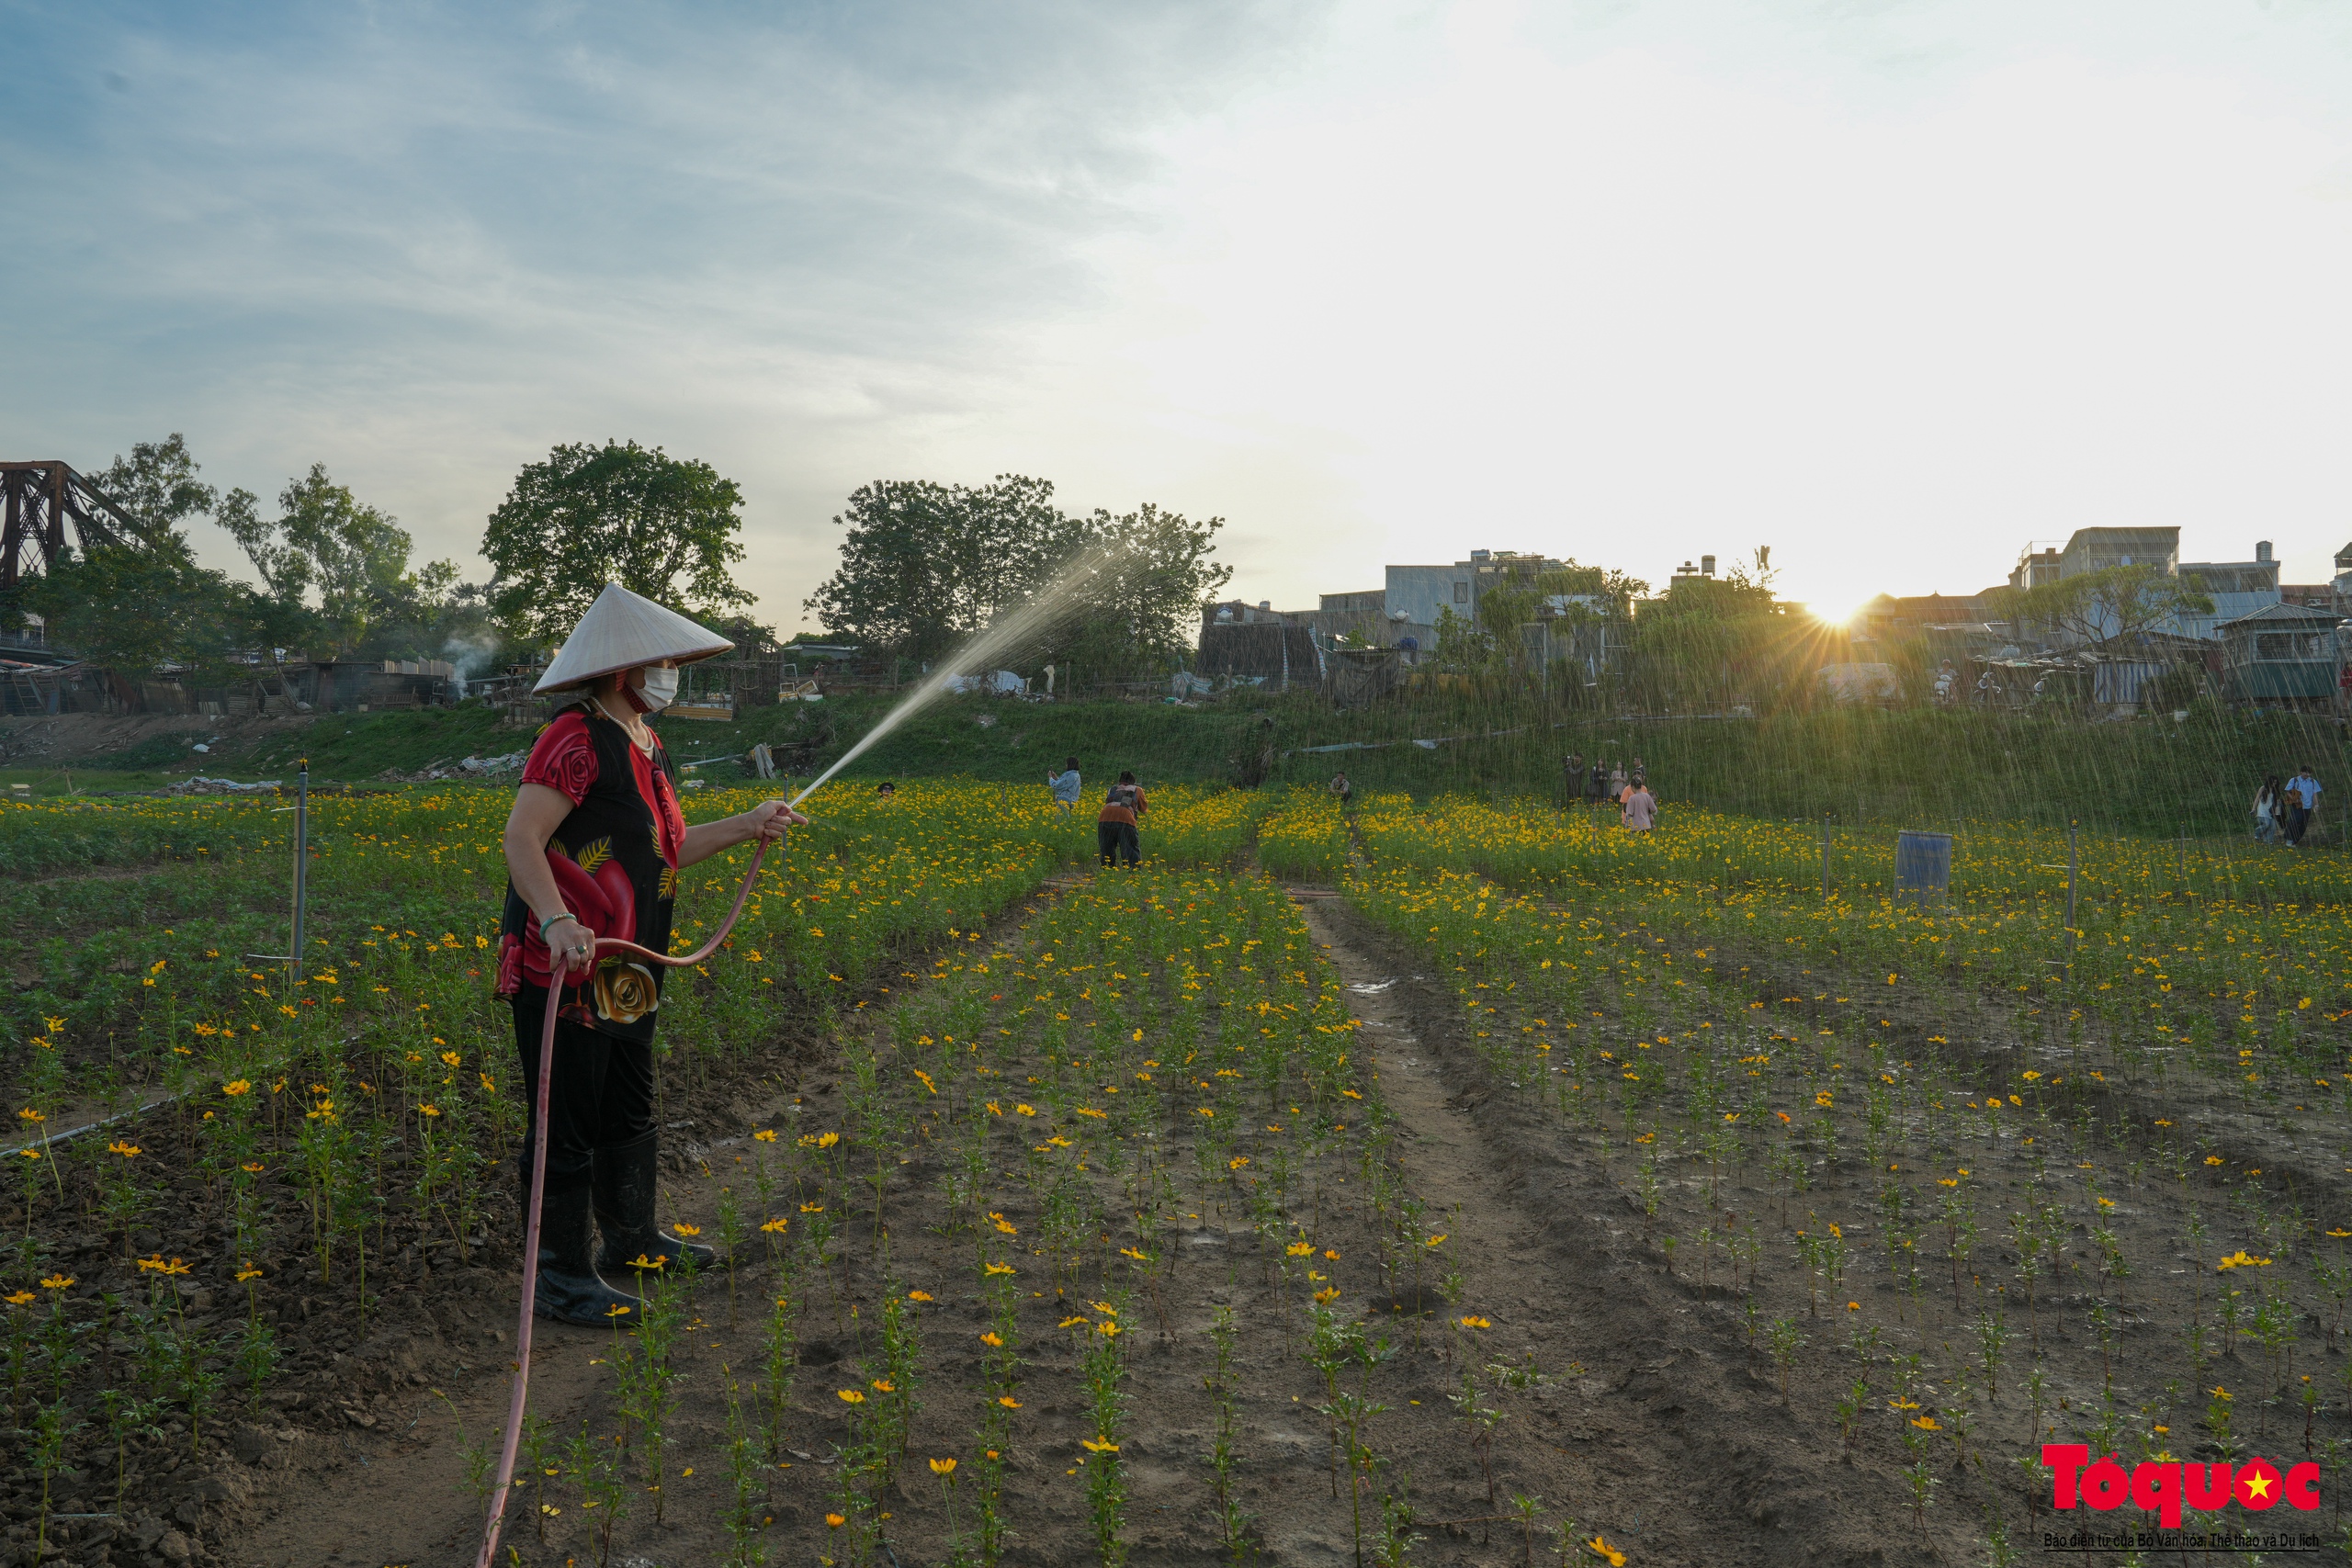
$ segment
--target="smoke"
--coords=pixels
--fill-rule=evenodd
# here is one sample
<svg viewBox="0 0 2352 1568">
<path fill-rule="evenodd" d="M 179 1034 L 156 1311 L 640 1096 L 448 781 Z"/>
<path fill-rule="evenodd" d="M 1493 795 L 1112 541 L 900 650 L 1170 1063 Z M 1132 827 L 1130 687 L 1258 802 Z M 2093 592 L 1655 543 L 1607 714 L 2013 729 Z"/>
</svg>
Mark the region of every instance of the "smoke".
<svg viewBox="0 0 2352 1568">
<path fill-rule="evenodd" d="M 452 635 L 442 649 L 442 658 L 454 667 L 453 694 L 458 700 L 465 699 L 467 682 L 495 665 L 500 645 L 496 639 L 484 631 L 465 635 Z"/>
</svg>

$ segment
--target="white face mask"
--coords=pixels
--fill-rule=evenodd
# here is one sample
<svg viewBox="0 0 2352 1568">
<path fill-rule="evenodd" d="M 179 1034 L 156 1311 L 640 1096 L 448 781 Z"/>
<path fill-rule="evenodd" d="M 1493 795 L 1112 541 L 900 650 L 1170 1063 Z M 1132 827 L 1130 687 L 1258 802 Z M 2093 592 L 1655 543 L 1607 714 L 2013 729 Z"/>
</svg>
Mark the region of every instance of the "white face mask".
<svg viewBox="0 0 2352 1568">
<path fill-rule="evenodd" d="M 678 693 L 679 672 L 674 668 L 647 667 L 640 671 L 640 683 L 637 690 L 638 699 L 650 711 L 658 712 L 671 705 Z"/>
</svg>

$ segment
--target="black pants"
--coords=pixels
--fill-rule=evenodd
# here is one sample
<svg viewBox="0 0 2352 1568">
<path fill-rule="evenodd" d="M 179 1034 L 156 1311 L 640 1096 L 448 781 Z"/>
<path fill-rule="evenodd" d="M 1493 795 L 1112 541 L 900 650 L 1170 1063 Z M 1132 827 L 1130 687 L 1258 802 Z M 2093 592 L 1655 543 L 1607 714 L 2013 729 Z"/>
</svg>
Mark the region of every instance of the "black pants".
<svg viewBox="0 0 2352 1568">
<path fill-rule="evenodd" d="M 555 1033 L 545 1186 L 549 1193 L 591 1188 L 594 1151 L 622 1145 L 655 1133 L 651 1043 L 625 1041 L 560 1018 Z M 540 1040 L 547 1001 L 547 991 L 527 982 L 512 1000 L 526 1106 L 526 1131 L 520 1161 L 519 1186 L 527 1205 Z"/>
<path fill-rule="evenodd" d="M 1137 827 L 1133 823 L 1098 821 L 1098 842 L 1102 864 L 1107 867 L 1123 861 L 1129 867 L 1136 865 L 1139 859 L 1139 840 Z"/>
<path fill-rule="evenodd" d="M 2308 827 L 2310 812 L 2305 807 L 2290 804 L 2287 808 L 2287 816 L 2285 834 L 2286 841 L 2291 845 L 2299 845 Z"/>
</svg>

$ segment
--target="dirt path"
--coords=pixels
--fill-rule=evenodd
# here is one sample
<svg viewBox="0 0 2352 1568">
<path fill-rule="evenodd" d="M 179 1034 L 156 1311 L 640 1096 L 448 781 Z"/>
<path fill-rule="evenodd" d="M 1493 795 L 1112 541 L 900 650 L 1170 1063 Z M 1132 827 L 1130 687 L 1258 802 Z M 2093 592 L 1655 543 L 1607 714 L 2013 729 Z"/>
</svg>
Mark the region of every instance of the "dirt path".
<svg viewBox="0 0 2352 1568">
<path fill-rule="evenodd" d="M 1841 1460 L 1835 1435 L 1800 1429 L 1770 1384 L 1749 1371 L 1744 1325 L 1722 1286 L 1704 1296 L 1640 1238 L 1638 1213 L 1555 1118 L 1487 1076 L 1467 1051 L 1443 990 L 1407 966 L 1411 960 L 1336 899 L 1302 899 L 1309 927 L 1345 981 L 1403 1133 L 1407 1175 L 1435 1214 L 1447 1213 L 1464 1268 L 1464 1304 L 1494 1324 L 1485 1336 L 1488 1359 L 1514 1361 L 1529 1351 L 1551 1386 L 1497 1397 L 1505 1413 L 1491 1454 L 1498 1496 L 1540 1495 L 1548 1518 L 1570 1516 L 1642 1563 L 1864 1563 L 1923 1559 L 1921 1541 L 1891 1509 L 1859 1507 L 1849 1495 L 1892 1497 L 1894 1480 Z M 1429 1528 L 1428 1562 L 1486 1562 L 1503 1544 L 1497 1524 Z M 1444 1471 L 1461 1515 L 1486 1512 L 1483 1480 L 1466 1447 Z"/>
</svg>

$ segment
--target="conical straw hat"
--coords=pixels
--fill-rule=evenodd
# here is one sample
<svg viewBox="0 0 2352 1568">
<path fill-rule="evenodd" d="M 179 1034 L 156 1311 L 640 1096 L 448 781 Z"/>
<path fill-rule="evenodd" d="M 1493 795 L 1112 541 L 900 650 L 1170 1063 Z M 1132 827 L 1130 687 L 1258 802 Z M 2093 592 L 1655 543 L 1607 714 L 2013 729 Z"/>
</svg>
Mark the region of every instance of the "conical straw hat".
<svg viewBox="0 0 2352 1568">
<path fill-rule="evenodd" d="M 615 582 L 608 582 L 549 664 L 533 690 L 539 693 L 581 685 L 606 674 L 669 660 L 683 664 L 729 651 L 736 645 L 714 632 Z"/>
</svg>

